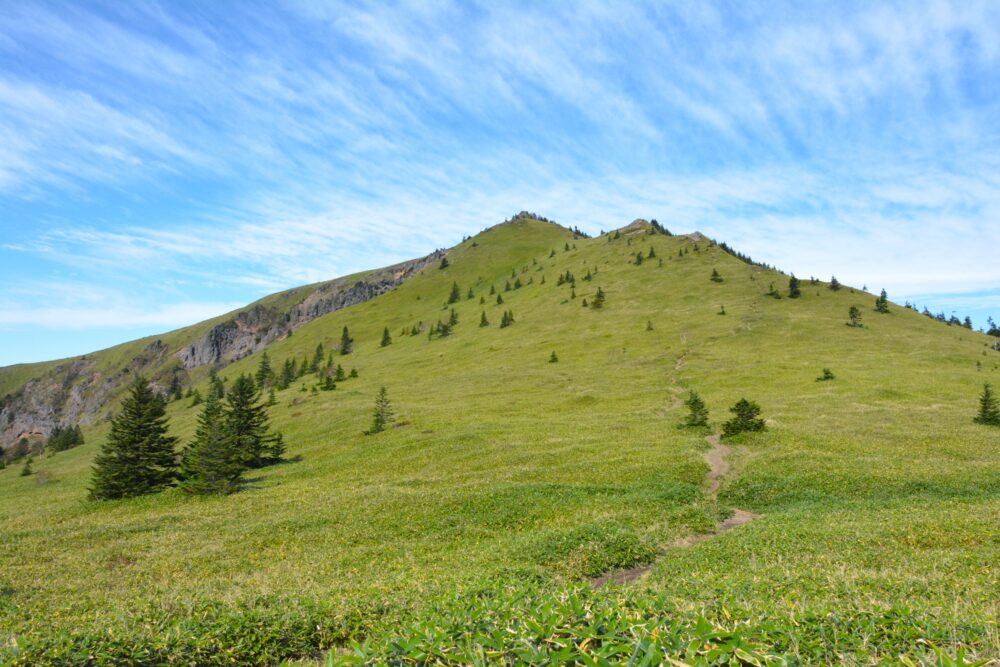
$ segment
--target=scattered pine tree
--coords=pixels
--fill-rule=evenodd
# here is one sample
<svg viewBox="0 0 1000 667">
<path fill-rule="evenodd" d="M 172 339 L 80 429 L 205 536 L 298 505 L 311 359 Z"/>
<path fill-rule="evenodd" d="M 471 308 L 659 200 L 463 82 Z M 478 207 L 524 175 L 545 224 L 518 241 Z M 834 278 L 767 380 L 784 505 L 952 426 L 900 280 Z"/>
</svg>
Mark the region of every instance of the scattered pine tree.
<svg viewBox="0 0 1000 667">
<path fill-rule="evenodd" d="M 833 291 L 839 291 L 842 286 L 835 276 L 831 276 L 831 279 L 829 283 L 828 288 Z"/>
<path fill-rule="evenodd" d="M 799 298 L 801 295 L 800 282 L 793 273 L 789 280 L 788 294 L 789 298 Z"/>
<path fill-rule="evenodd" d="M 710 279 L 712 282 L 719 283 L 724 282 L 722 277 L 714 267 Z"/>
<path fill-rule="evenodd" d="M 760 409 L 759 405 L 742 397 L 730 410 L 735 416 L 723 424 L 723 437 L 729 437 L 745 432 L 756 432 L 766 430 L 766 425 L 763 419 L 759 419 Z"/>
<path fill-rule="evenodd" d="M 497 294 L 496 297 L 496 304 L 499 305 L 503 304 L 504 302 L 501 294 Z"/>
<path fill-rule="evenodd" d="M 590 306 L 593 309 L 602 309 L 605 301 L 605 294 L 600 286 L 594 296 Z"/>
<path fill-rule="evenodd" d="M 271 366 L 270 359 L 267 351 L 265 350 L 262 354 L 260 359 L 255 377 L 258 386 L 261 387 L 269 386 L 273 380 L 274 376 L 274 372 Z"/>
<path fill-rule="evenodd" d="M 990 383 L 985 383 L 979 400 L 980 406 L 978 412 L 973 422 L 986 425 L 1000 426 L 1000 406 L 997 399 L 994 395 Z"/>
<path fill-rule="evenodd" d="M 340 346 L 340 355 L 346 355 L 351 353 L 353 349 L 353 344 L 354 340 L 351 337 L 347 326 L 345 325 L 343 328 Z"/>
<path fill-rule="evenodd" d="M 820 376 L 816 378 L 816 381 L 830 381 L 836 378 L 835 376 L 829 368 L 823 368 Z"/>
<path fill-rule="evenodd" d="M 439 266 L 439 269 L 444 269 L 448 268 L 450 264 L 449 263 L 447 257 L 443 257 Z"/>
<path fill-rule="evenodd" d="M 861 323 L 861 311 L 857 307 L 852 305 L 849 309 L 849 319 L 848 326 L 855 328 L 859 328 L 863 326 Z"/>
<path fill-rule="evenodd" d="M 548 361 L 550 362 L 548 363 L 556 363 L 559 361 L 557 355 L 555 351 L 553 351 L 550 356 Z"/>
<path fill-rule="evenodd" d="M 34 458 L 32 455 L 28 455 L 25 459 L 21 470 L 19 474 L 23 477 L 29 476 L 35 473 L 34 472 L 32 466 Z"/>
<path fill-rule="evenodd" d="M 489 326 L 489 322 L 486 315 L 485 311 L 482 311 L 480 320 L 479 327 L 485 327 Z"/>
<path fill-rule="evenodd" d="M 392 344 L 392 338 L 388 329 L 389 328 L 385 326 L 380 344 L 381 347 L 386 347 Z"/>
<path fill-rule="evenodd" d="M 885 289 L 882 289 L 880 295 L 875 302 L 875 311 L 884 314 L 889 313 L 887 294 Z"/>
<path fill-rule="evenodd" d="M 448 304 L 452 304 L 457 302 L 461 299 L 461 294 L 460 289 L 457 282 L 453 282 L 453 285 L 449 294 L 447 302 Z"/>
<path fill-rule="evenodd" d="M 687 406 L 689 413 L 685 421 L 685 425 L 691 427 L 703 427 L 708 425 L 708 409 L 701 397 L 695 390 L 691 390 L 688 397 L 685 401 L 685 405 Z"/>
<path fill-rule="evenodd" d="M 393 412 L 391 403 L 388 397 L 386 388 L 382 385 L 376 397 L 373 413 L 373 419 L 371 428 L 364 433 L 367 435 L 373 435 L 384 431 L 393 419 Z"/>
</svg>

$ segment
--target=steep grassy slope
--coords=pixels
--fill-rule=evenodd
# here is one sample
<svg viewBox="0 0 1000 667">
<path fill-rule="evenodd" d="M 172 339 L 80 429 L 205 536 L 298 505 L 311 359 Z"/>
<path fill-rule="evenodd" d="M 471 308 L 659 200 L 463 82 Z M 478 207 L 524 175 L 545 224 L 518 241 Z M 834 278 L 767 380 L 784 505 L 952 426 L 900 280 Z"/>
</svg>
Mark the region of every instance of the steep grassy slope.
<svg viewBox="0 0 1000 667">
<path fill-rule="evenodd" d="M 467 664 L 470 645 L 486 645 L 490 627 L 502 628 L 505 647 L 485 660 L 496 663 L 512 645 L 541 654 L 563 644 L 574 658 L 621 643 L 625 658 L 645 642 L 681 656 L 675 645 L 706 634 L 695 620 L 703 615 L 712 628 L 739 629 L 752 645 L 803 659 L 864 661 L 930 653 L 929 640 L 953 653 L 960 644 L 983 656 L 1000 655 L 996 621 L 1000 542 L 1000 434 L 970 421 L 982 382 L 1000 383 L 1000 355 L 987 349 L 986 336 L 944 325 L 895 305 L 887 316 L 872 312 L 873 295 L 804 282 L 801 299 L 767 297 L 771 283 L 784 293 L 788 276 L 743 263 L 699 236 L 668 237 L 632 227 L 619 239 L 575 239 L 563 228 L 533 220 L 495 227 L 449 251 L 447 270 L 434 264 L 384 296 L 316 319 L 268 348 L 273 364 L 335 346 L 345 325 L 356 340 L 355 351 L 336 360 L 361 374 L 330 392 L 313 392 L 314 375 L 278 393 L 273 420 L 286 436 L 293 461 L 258 472 L 246 490 L 228 498 L 192 499 L 173 491 L 141 499 L 97 504 L 83 501 L 102 427 L 90 427 L 87 445 L 38 462 L 34 477 L 0 470 L 0 614 L 6 657 L 27 662 L 109 655 L 134 659 L 269 662 L 368 637 L 367 655 L 376 662 L 425 651 Z M 695 387 L 708 403 L 715 429 L 727 417 L 726 408 L 744 395 L 762 404 L 769 431 L 738 439 L 718 502 L 704 493 L 706 432 L 678 429 L 686 389 Z M 460 286 L 459 324 L 450 338 L 400 335 L 403 329 L 449 317 L 444 303 L 454 281 Z M 626 587 L 588 591 L 585 577 L 655 560 L 651 573 Z M 375 392 L 386 385 L 398 413 L 398 428 L 365 437 Z M 677 546 L 685 537 L 709 532 L 735 506 L 761 515 L 753 522 L 690 548 Z M 170 405 L 173 430 L 187 440 L 198 411 L 183 400 Z M 227 379 L 256 367 L 256 354 L 225 369 Z M 863 308 L 865 328 L 844 326 L 850 305 Z M 600 286 L 608 296 L 603 310 L 581 307 Z M 569 269 L 576 277 L 575 297 L 555 279 Z M 659 258 L 635 265 L 632 253 L 652 247 Z M 814 381 L 825 366 L 838 376 L 832 383 Z M 511 328 L 497 327 L 507 308 L 516 316 Z M 388 348 L 377 345 L 387 325 L 395 340 Z M 612 633 L 594 639 L 598 619 Z M 714 267 L 725 281 L 708 280 Z M 491 326 L 477 326 L 484 310 Z"/>
</svg>

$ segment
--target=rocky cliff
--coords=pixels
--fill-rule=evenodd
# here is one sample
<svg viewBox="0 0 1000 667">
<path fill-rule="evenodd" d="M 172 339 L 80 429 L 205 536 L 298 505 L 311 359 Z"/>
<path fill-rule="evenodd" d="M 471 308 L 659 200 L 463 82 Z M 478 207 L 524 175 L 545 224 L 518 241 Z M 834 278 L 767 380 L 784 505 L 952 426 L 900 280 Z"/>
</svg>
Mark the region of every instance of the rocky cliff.
<svg viewBox="0 0 1000 667">
<path fill-rule="evenodd" d="M 61 364 L 28 381 L 9 395 L 0 397 L 0 449 L 9 447 L 22 438 L 39 443 L 58 425 L 85 424 L 111 417 L 112 404 L 122 387 L 137 374 L 146 374 L 161 391 L 165 391 L 175 377 L 183 384 L 187 384 L 189 370 L 208 365 L 219 368 L 259 350 L 308 322 L 331 312 L 372 299 L 392 289 L 443 255 L 444 251 L 436 251 L 427 256 L 370 272 L 360 277 L 346 277 L 294 290 L 285 297 L 300 291 L 303 297 L 291 306 L 280 307 L 269 304 L 275 300 L 266 299 L 232 315 L 202 335 L 173 349 L 160 340 L 152 342 L 126 362 L 114 368 L 101 368 L 95 359 L 87 356 Z"/>
</svg>

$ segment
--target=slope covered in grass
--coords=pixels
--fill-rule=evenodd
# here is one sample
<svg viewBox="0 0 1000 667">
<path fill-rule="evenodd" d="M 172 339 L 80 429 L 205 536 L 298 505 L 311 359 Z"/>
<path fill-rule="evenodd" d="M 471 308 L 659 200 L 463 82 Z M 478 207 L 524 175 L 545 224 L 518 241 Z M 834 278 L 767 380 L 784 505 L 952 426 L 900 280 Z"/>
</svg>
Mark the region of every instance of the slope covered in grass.
<svg viewBox="0 0 1000 667">
<path fill-rule="evenodd" d="M 309 374 L 275 396 L 274 425 L 286 435 L 291 462 L 254 472 L 246 490 L 226 498 L 195 499 L 174 491 L 109 504 L 85 502 L 90 465 L 103 435 L 100 425 L 87 431 L 87 445 L 38 461 L 33 477 L 0 470 L 0 656 L 29 663 L 111 656 L 154 661 L 274 662 L 368 639 L 358 659 L 378 662 L 440 651 L 441 659 L 465 664 L 477 650 L 489 661 L 510 660 L 578 659 L 602 649 L 616 660 L 647 645 L 697 663 L 679 647 L 697 639 L 726 649 L 831 661 L 934 655 L 931 643 L 954 655 L 960 645 L 983 657 L 1000 654 L 997 629 L 1000 539 L 1000 432 L 971 423 L 982 382 L 1000 383 L 1000 358 L 982 334 L 941 324 L 894 304 L 886 315 L 873 312 L 874 295 L 803 280 L 801 299 L 770 298 L 771 285 L 785 294 L 788 276 L 740 261 L 699 235 L 669 237 L 632 225 L 618 238 L 576 239 L 563 227 L 524 218 L 491 229 L 449 250 L 447 269 L 433 265 L 376 299 L 318 318 L 267 348 L 273 365 L 335 347 L 347 325 L 356 350 L 335 360 L 360 374 L 330 391 L 312 391 L 317 376 Z M 693 387 L 706 399 L 716 432 L 733 402 L 744 396 L 761 404 L 768 431 L 736 439 L 718 500 L 705 494 L 705 431 L 681 429 L 684 395 Z M 379 386 L 387 387 L 397 414 L 396 426 L 377 436 L 363 436 Z M 649 575 L 626 586 L 590 591 L 585 580 L 607 571 L 653 562 Z M 688 548 L 677 546 L 685 537 L 710 532 L 734 506 L 759 514 L 754 522 Z M 198 410 L 186 400 L 169 404 L 173 432 L 189 440 Z M 415 325 L 447 320 L 453 307 L 460 319 L 451 336 L 402 335 Z M 260 353 L 224 369 L 226 379 L 256 369 Z M 850 305 L 862 308 L 864 328 L 845 327 Z M 583 308 L 600 287 L 607 295 L 603 309 Z M 445 305 L 454 282 L 463 295 L 457 304 Z M 833 369 L 835 381 L 816 382 L 823 367 Z M 515 324 L 498 328 L 505 310 L 513 312 Z M 568 270 L 576 287 L 556 282 Z M 378 346 L 386 326 L 394 343 Z M 634 253 L 656 254 L 637 265 Z"/>
</svg>

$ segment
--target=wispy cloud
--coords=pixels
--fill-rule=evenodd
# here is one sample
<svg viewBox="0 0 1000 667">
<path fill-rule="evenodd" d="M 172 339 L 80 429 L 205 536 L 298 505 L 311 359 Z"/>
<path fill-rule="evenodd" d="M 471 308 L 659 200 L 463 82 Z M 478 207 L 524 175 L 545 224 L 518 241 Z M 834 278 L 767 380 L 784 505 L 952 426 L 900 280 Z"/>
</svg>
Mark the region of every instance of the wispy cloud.
<svg viewBox="0 0 1000 667">
<path fill-rule="evenodd" d="M 787 269 L 888 288 L 891 294 L 953 297 L 999 285 L 1000 153 L 1000 6 L 993 2 L 841 3 L 833 7 L 715 3 L 389 3 L 365 5 L 290 0 L 281 5 L 120 5 L 68 7 L 41 2 L 0 5 L 0 249 L 7 322 L 27 321 L 15 291 L 26 283 L 61 281 L 85 289 L 116 286 L 114 322 L 152 323 L 148 314 L 175 304 L 238 303 L 276 289 L 421 255 L 525 207 L 592 231 L 626 223 L 636 216 L 657 217 L 674 230 L 700 229 Z M 33 308 L 67 308 L 51 295 L 33 299 Z"/>
</svg>

